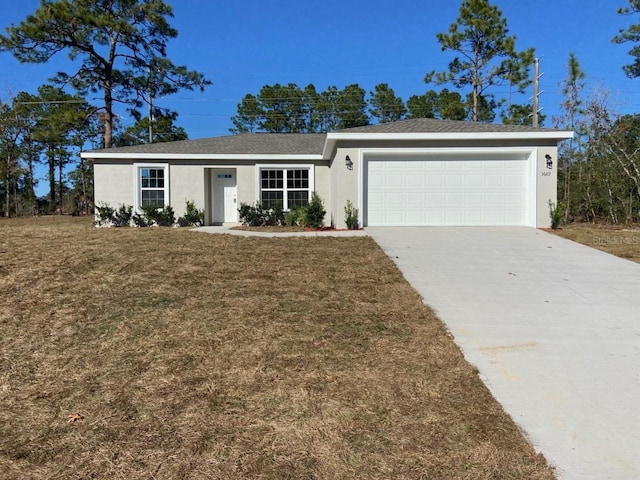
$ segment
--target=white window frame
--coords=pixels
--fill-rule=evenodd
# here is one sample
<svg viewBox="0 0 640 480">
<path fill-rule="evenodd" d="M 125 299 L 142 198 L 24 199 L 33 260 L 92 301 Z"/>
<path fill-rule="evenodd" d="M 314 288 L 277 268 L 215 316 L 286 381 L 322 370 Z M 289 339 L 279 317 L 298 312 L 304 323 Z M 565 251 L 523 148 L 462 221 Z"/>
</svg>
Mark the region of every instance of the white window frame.
<svg viewBox="0 0 640 480">
<path fill-rule="evenodd" d="M 141 212 L 142 200 L 142 184 L 141 171 L 143 168 L 156 169 L 160 169 L 164 170 L 164 207 L 170 205 L 169 184 L 169 163 L 134 163 L 134 210 L 139 213 Z M 153 190 L 159 190 L 158 188 Z"/>
<path fill-rule="evenodd" d="M 308 170 L 309 174 L 308 201 L 310 201 L 312 193 L 315 191 L 314 170 L 314 164 L 258 164 L 256 170 L 256 197 L 258 202 L 261 202 L 262 198 L 262 181 L 261 174 L 262 170 L 283 170 L 283 210 L 288 211 L 288 201 L 286 184 L 287 180 L 287 170 Z M 301 189 L 293 189 L 296 190 L 303 190 Z"/>
</svg>

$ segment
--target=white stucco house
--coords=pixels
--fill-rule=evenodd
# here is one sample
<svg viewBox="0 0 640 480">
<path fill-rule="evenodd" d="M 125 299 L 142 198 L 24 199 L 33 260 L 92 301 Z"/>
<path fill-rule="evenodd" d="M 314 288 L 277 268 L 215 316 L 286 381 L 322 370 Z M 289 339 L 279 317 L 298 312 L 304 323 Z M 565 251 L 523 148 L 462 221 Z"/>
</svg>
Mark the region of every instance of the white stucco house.
<svg viewBox="0 0 640 480">
<path fill-rule="evenodd" d="M 83 158 L 93 161 L 95 176 L 95 200 L 116 207 L 123 204 L 139 208 L 142 204 L 172 205 L 177 215 L 182 215 L 187 199 L 205 211 L 205 224 L 232 224 L 237 222 L 239 204 L 281 200 L 285 208 L 306 203 L 314 190 L 323 198 L 327 212 L 326 223 L 339 228 L 345 228 L 344 208 L 348 200 L 359 210 L 361 226 L 517 225 L 537 227 L 549 227 L 549 201 L 556 202 L 558 142 L 572 137 L 574 132 L 532 127 L 423 119 L 409 120 L 347 129 L 324 134 L 287 134 L 253 133 L 82 152 Z"/>
</svg>

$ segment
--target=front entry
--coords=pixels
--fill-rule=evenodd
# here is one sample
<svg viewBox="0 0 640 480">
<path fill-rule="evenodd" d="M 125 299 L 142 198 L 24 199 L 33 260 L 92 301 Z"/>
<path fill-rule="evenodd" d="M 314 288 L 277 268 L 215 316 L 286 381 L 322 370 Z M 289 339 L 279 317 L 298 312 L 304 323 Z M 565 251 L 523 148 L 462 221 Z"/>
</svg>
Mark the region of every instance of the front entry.
<svg viewBox="0 0 640 480">
<path fill-rule="evenodd" d="M 237 182 L 235 169 L 213 169 L 212 191 L 212 202 L 213 224 L 237 223 L 238 219 L 237 204 Z"/>
</svg>

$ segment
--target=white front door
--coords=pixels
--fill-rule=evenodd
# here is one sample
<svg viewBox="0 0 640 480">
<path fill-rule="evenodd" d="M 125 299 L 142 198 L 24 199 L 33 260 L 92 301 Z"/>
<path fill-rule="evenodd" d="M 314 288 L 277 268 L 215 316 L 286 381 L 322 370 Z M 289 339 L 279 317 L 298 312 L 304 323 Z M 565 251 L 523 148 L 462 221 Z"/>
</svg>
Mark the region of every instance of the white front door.
<svg viewBox="0 0 640 480">
<path fill-rule="evenodd" d="M 213 175 L 213 220 L 214 223 L 237 223 L 238 219 L 237 204 L 237 193 L 236 170 L 232 169 L 225 170 L 215 169 Z"/>
</svg>

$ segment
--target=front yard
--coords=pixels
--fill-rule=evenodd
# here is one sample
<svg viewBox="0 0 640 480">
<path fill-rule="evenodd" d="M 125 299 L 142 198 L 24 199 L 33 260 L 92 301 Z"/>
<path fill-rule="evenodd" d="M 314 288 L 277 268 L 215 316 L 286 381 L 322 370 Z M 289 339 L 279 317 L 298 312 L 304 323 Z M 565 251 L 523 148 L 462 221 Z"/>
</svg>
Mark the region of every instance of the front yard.
<svg viewBox="0 0 640 480">
<path fill-rule="evenodd" d="M 606 252 L 624 258 L 640 263 L 640 229 L 635 227 L 631 228 L 626 228 L 622 226 L 614 226 L 587 224 L 570 224 L 552 232 L 563 237 Z"/>
<path fill-rule="evenodd" d="M 251 238 L 194 233 L 186 229 L 94 229 L 88 219 L 50 218 L 0 220 L 0 471 L 5 479 L 97 478 L 210 479 L 554 479 L 542 456 L 537 455 L 464 359 L 442 325 L 403 278 L 395 266 L 370 238 Z"/>
</svg>

